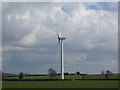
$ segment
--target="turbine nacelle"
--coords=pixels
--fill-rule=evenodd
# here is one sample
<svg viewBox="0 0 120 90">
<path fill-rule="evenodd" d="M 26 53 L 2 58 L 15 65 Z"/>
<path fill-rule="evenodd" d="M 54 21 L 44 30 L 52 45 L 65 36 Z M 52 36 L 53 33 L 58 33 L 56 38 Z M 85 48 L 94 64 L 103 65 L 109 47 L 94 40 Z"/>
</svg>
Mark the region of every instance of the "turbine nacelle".
<svg viewBox="0 0 120 90">
<path fill-rule="evenodd" d="M 66 38 L 61 36 L 61 33 L 56 35 L 58 35 L 58 40 L 65 40 Z"/>
<path fill-rule="evenodd" d="M 63 37 L 58 37 L 59 40 L 65 40 L 67 38 Z"/>
</svg>

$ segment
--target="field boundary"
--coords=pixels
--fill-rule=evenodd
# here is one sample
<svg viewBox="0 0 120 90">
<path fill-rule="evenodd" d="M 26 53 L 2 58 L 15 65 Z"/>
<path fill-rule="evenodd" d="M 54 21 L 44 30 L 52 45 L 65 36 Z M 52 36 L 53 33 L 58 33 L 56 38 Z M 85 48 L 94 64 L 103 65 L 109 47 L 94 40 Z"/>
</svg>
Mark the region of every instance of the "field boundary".
<svg viewBox="0 0 120 90">
<path fill-rule="evenodd" d="M 1 81 L 67 81 L 80 80 L 120 80 L 120 79 L 63 79 L 65 80 L 59 79 L 21 79 L 23 80 L 15 79 L 5 79 Z"/>
</svg>

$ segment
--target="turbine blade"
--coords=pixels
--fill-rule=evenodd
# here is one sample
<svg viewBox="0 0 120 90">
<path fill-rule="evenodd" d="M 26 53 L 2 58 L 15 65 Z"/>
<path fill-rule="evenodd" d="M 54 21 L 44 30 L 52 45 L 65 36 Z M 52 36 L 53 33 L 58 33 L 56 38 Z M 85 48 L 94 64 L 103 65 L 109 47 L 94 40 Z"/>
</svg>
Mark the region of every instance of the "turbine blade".
<svg viewBox="0 0 120 90">
<path fill-rule="evenodd" d="M 60 31 L 59 37 L 61 37 L 61 33 Z"/>
<path fill-rule="evenodd" d="M 57 34 L 58 38 L 58 45 L 59 47 L 60 39 L 59 34 Z"/>
<path fill-rule="evenodd" d="M 59 40 L 59 34 L 57 34 L 58 38 Z"/>
<path fill-rule="evenodd" d="M 59 48 L 60 40 L 60 39 L 58 39 L 58 46 Z"/>
<path fill-rule="evenodd" d="M 61 33 L 59 33 L 58 35 L 57 33 L 58 39 L 58 49 L 59 47 L 60 41 Z"/>
</svg>

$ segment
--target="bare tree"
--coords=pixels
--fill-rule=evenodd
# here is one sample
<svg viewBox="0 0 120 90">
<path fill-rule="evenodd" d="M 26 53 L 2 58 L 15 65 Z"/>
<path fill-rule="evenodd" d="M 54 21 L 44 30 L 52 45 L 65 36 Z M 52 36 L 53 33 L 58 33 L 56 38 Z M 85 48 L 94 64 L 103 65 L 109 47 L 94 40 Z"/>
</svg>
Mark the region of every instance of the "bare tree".
<svg viewBox="0 0 120 90">
<path fill-rule="evenodd" d="M 70 74 L 67 72 L 63 74 L 68 75 Z"/>
<path fill-rule="evenodd" d="M 53 80 L 55 78 L 53 77 L 57 75 L 56 69 L 55 71 L 53 68 L 52 69 L 51 67 L 48 71 L 48 75 L 52 77 Z"/>
<path fill-rule="evenodd" d="M 6 73 L 2 72 L 2 77 L 3 81 L 5 78 L 5 74 Z"/>
<path fill-rule="evenodd" d="M 22 80 L 24 76 L 23 72 L 19 73 L 19 77 L 18 75 L 20 81 L 21 80 Z"/>
<path fill-rule="evenodd" d="M 77 70 L 76 75 L 80 75 L 80 72 L 78 71 Z"/>
<path fill-rule="evenodd" d="M 85 79 L 85 76 L 88 74 L 80 74 L 82 73 L 78 74 L 82 76 L 82 79 Z"/>
<path fill-rule="evenodd" d="M 108 79 L 108 75 L 109 77 L 112 73 L 112 71 L 108 70 L 106 70 L 105 76 L 106 74 L 106 79 Z"/>
</svg>

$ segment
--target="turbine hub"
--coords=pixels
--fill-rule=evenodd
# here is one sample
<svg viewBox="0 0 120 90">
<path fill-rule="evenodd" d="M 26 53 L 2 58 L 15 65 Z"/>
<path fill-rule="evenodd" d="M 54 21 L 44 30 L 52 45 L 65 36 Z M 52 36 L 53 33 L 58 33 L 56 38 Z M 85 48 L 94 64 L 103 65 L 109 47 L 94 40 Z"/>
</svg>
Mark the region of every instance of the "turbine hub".
<svg viewBox="0 0 120 90">
<path fill-rule="evenodd" d="M 60 37 L 57 39 L 61 40 L 65 40 L 67 38 L 63 37 Z"/>
</svg>

